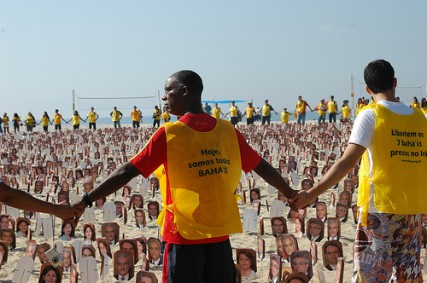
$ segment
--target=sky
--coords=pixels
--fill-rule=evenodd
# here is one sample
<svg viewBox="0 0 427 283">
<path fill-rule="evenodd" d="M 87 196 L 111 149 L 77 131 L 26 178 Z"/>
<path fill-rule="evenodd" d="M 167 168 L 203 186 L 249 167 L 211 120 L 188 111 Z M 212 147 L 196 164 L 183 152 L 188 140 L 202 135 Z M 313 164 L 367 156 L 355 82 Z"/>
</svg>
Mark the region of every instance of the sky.
<svg viewBox="0 0 427 283">
<path fill-rule="evenodd" d="M 409 103 L 415 94 L 419 99 L 426 94 L 427 70 L 427 0 L 404 1 L 388 0 L 337 1 L 237 0 L 181 0 L 177 1 L 111 0 L 0 0 L 0 113 L 25 115 L 29 110 L 38 118 L 46 111 L 52 116 L 56 108 L 67 118 L 72 115 L 72 93 L 79 97 L 155 97 L 142 99 L 76 100 L 75 107 L 84 116 L 92 105 L 100 116 L 107 116 L 115 105 L 127 116 L 134 104 L 146 112 L 151 112 L 163 94 L 164 83 L 171 74 L 182 69 L 192 69 L 202 77 L 204 84 L 203 100 L 234 99 L 253 100 L 255 106 L 261 106 L 266 98 L 277 111 L 284 108 L 293 109 L 299 94 L 313 107 L 322 99 L 334 95 L 338 102 L 351 97 L 351 76 L 355 78 L 355 97 L 368 96 L 364 91 L 363 70 L 367 63 L 376 59 L 385 59 L 391 62 L 395 69 L 399 88 L 397 92 L 403 102 Z"/>
</svg>

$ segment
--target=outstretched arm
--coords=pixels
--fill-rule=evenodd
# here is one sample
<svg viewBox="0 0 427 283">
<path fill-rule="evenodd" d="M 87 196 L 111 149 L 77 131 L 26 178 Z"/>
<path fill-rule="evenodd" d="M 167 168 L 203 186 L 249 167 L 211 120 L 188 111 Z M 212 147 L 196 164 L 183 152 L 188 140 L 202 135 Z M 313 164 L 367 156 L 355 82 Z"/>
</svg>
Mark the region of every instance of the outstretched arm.
<svg viewBox="0 0 427 283">
<path fill-rule="evenodd" d="M 98 186 L 88 194 L 88 198 L 90 202 L 94 202 L 98 199 L 105 197 L 113 193 L 118 190 L 129 182 L 133 178 L 140 174 L 139 170 L 135 167 L 129 162 L 128 162 L 123 165 L 114 171 Z M 77 226 L 78 220 L 83 213 L 84 209 L 87 205 L 81 200 L 80 202 L 74 205 L 74 207 L 77 207 L 80 211 L 77 215 L 74 225 Z"/>
<path fill-rule="evenodd" d="M 8 205 L 19 209 L 23 209 L 31 211 L 35 211 L 45 213 L 52 214 L 62 219 L 66 220 L 74 217 L 74 213 L 78 211 L 77 210 L 68 206 L 62 205 L 57 205 L 47 202 L 38 199 L 23 191 L 16 189 L 12 188 L 4 183 L 0 179 L 0 201 Z"/>
<path fill-rule="evenodd" d="M 263 159 L 262 159 L 260 163 L 254 170 L 254 171 L 268 183 L 283 193 L 287 198 L 291 198 L 293 196 L 297 194 L 297 191 L 293 190 L 286 182 L 276 169 L 271 166 L 268 162 Z"/>
</svg>

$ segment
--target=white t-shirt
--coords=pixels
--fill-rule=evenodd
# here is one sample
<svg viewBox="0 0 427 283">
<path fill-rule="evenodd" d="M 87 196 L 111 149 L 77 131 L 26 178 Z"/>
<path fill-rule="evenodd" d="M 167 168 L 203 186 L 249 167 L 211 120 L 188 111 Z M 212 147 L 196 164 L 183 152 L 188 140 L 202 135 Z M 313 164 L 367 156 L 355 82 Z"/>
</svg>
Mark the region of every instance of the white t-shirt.
<svg viewBox="0 0 427 283">
<path fill-rule="evenodd" d="M 375 117 L 373 109 L 367 109 L 360 112 L 356 118 L 353 127 L 349 140 L 349 143 L 357 144 L 366 148 L 367 149 L 371 171 L 369 173 L 370 176 L 372 176 L 372 167 L 373 162 L 372 158 L 373 148 L 373 138 L 375 126 Z M 382 100 L 376 103 L 385 107 L 395 113 L 401 115 L 409 115 L 413 113 L 414 110 L 400 102 L 394 102 Z M 378 213 L 381 212 L 377 210 L 374 205 L 373 200 L 374 189 L 371 183 L 370 196 L 369 213 Z"/>
</svg>

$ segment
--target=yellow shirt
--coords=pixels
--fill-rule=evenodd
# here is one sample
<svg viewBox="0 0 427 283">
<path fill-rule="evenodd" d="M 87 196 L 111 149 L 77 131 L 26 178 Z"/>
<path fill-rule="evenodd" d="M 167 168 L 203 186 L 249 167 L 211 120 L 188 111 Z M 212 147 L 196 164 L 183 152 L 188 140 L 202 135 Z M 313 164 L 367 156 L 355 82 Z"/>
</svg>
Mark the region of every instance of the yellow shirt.
<svg viewBox="0 0 427 283">
<path fill-rule="evenodd" d="M 362 103 L 357 103 L 356 106 L 356 116 L 358 115 L 363 108 L 364 107 L 366 106 Z"/>
<path fill-rule="evenodd" d="M 427 169 L 427 120 L 420 110 L 416 110 L 410 115 L 399 115 L 378 104 L 372 104 L 367 107 L 374 109 L 375 121 L 375 127 L 373 139 L 372 156 L 373 163 L 371 167 L 367 150 L 363 155 L 359 175 L 359 186 L 358 205 L 363 207 L 362 223 L 367 223 L 367 215 L 369 204 L 371 184 L 373 186 L 374 194 L 373 199 L 375 207 L 379 212 L 395 214 L 418 214 L 427 212 L 427 194 L 425 190 L 425 184 L 423 177 Z"/>
<path fill-rule="evenodd" d="M 271 114 L 271 107 L 270 105 L 266 105 L 264 104 L 262 108 L 262 116 L 270 116 Z"/>
<path fill-rule="evenodd" d="M 284 111 L 282 112 L 281 113 L 281 122 L 283 123 L 287 123 L 289 122 L 291 113 Z"/>
<path fill-rule="evenodd" d="M 3 119 L 3 123 L 4 127 L 8 127 L 9 125 L 9 118 L 10 117 L 6 116 L 1 119 Z"/>
<path fill-rule="evenodd" d="M 62 116 L 63 115 L 55 113 L 53 119 L 54 125 L 59 125 L 61 124 Z"/>
<path fill-rule="evenodd" d="M 47 127 L 49 125 L 50 119 L 48 117 L 44 116 L 42 116 L 41 119 L 41 123 L 43 127 Z"/>
<path fill-rule="evenodd" d="M 33 126 L 35 125 L 35 120 L 33 116 L 27 116 L 25 121 L 26 125 Z"/>
<path fill-rule="evenodd" d="M 231 106 L 229 110 L 230 114 L 230 117 L 237 117 L 238 115 L 238 110 L 236 106 Z"/>
<path fill-rule="evenodd" d="M 228 235 L 242 232 L 239 212 L 234 194 L 236 188 L 239 182 L 242 168 L 239 147 L 236 133 L 232 124 L 219 118 L 215 128 L 208 132 L 198 132 L 179 121 L 165 124 L 167 140 L 167 150 L 168 170 L 167 175 L 171 191 L 172 203 L 167 209 L 172 212 L 179 232 L 184 238 L 194 240 Z M 191 147 L 187 146 L 191 140 Z"/>
<path fill-rule="evenodd" d="M 95 123 L 97 119 L 98 114 L 97 116 L 96 112 L 90 111 L 87 116 L 88 118 L 88 122 L 91 123 Z"/>
<path fill-rule="evenodd" d="M 141 119 L 141 112 L 138 110 L 135 110 L 131 111 L 131 117 L 132 121 L 139 122 Z"/>
<path fill-rule="evenodd" d="M 213 108 L 212 112 L 212 116 L 217 119 L 220 119 L 221 109 L 218 107 L 214 107 L 216 108 Z"/>
<path fill-rule="evenodd" d="M 337 111 L 337 106 L 335 101 L 329 101 L 328 104 L 328 112 L 331 113 L 336 113 Z"/>
<path fill-rule="evenodd" d="M 347 104 L 345 107 L 344 105 L 341 109 L 342 117 L 345 119 L 349 119 L 350 117 L 351 110 L 349 106 Z"/>
<path fill-rule="evenodd" d="M 120 119 L 121 113 L 121 112 L 117 110 L 113 110 L 111 113 L 113 123 L 114 122 L 119 122 L 121 118 Z"/>
<path fill-rule="evenodd" d="M 157 109 L 155 109 L 153 113 L 153 118 L 156 120 L 160 120 L 161 118 L 161 113 L 160 109 L 155 110 Z"/>
<path fill-rule="evenodd" d="M 170 121 L 170 117 L 171 118 L 169 113 L 165 111 L 165 112 L 162 113 L 162 117 L 163 121 L 168 122 Z"/>
<path fill-rule="evenodd" d="M 72 115 L 72 124 L 73 126 L 80 125 L 80 116 L 78 115 Z"/>
<path fill-rule="evenodd" d="M 319 103 L 317 106 L 318 111 L 318 115 L 321 116 L 326 115 L 327 106 L 323 103 Z"/>
<path fill-rule="evenodd" d="M 247 107 L 246 110 L 246 117 L 250 119 L 251 117 L 252 119 L 255 111 L 254 107 Z"/>
<path fill-rule="evenodd" d="M 410 107 L 411 108 L 415 109 L 416 108 L 420 108 L 420 103 L 418 102 L 411 102 Z"/>
</svg>

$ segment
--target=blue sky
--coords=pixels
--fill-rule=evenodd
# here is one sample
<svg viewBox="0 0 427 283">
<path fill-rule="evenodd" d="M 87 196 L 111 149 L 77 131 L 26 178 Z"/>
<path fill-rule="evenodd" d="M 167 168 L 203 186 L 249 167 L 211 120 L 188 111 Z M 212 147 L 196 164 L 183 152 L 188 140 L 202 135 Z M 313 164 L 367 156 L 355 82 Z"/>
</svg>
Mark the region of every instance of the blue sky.
<svg viewBox="0 0 427 283">
<path fill-rule="evenodd" d="M 410 1 L 284 1 L 201 1 L 147 1 L 75 0 L 71 1 L 0 0 L 0 112 L 18 113 L 22 116 L 31 110 L 38 119 L 46 109 L 50 115 L 57 108 L 67 117 L 71 116 L 72 90 L 82 97 L 118 97 L 162 95 L 164 83 L 169 75 L 181 69 L 192 69 L 203 77 L 205 88 L 203 99 L 253 99 L 255 106 L 261 105 L 266 97 L 277 110 L 294 107 L 297 95 L 301 95 L 314 107 L 322 97 L 328 98 L 333 93 L 339 102 L 350 97 L 350 78 L 352 74 L 363 82 L 363 69 L 369 61 L 380 58 L 388 59 L 394 65 L 399 86 L 425 86 L 421 88 L 399 89 L 397 94 L 407 103 L 413 95 L 425 95 L 427 78 L 427 1 L 418 0 Z M 76 106 L 84 116 L 91 105 L 104 117 L 116 104 L 127 116 L 133 104 L 150 113 L 157 99 L 115 101 L 111 100 L 96 101 L 78 100 Z M 357 82 L 355 88 L 356 96 L 367 96 Z"/>
</svg>

